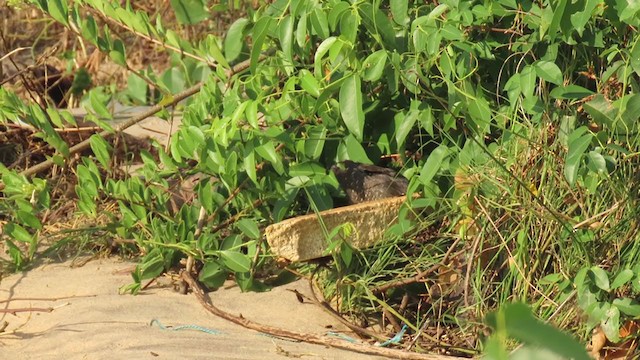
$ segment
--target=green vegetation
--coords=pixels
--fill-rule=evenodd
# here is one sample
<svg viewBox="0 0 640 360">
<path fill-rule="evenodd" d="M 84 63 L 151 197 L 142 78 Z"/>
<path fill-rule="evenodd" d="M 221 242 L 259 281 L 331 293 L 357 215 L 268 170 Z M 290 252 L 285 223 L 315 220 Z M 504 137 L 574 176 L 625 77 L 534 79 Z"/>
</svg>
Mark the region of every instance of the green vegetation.
<svg viewBox="0 0 640 360">
<path fill-rule="evenodd" d="M 442 349 L 455 354 L 473 354 L 483 350 L 485 317 L 503 305 L 521 301 L 530 304 L 535 315 L 586 340 L 594 326 L 600 326 L 611 342 L 620 341 L 619 327 L 639 316 L 640 248 L 638 229 L 640 74 L 640 6 L 622 1 L 443 1 L 432 3 L 397 1 L 275 1 L 234 20 L 223 37 L 215 37 L 204 25 L 216 14 L 199 1 L 172 1 L 178 23 L 169 25 L 139 10 L 105 0 L 51 0 L 32 3 L 88 46 L 97 48 L 129 73 L 127 89 L 99 85 L 85 92 L 82 103 L 93 112 L 88 119 L 109 128 L 109 101 L 162 104 L 161 116 L 171 117 L 173 111 L 182 110 L 182 125 L 167 147 L 157 143 L 151 151 L 141 151 L 141 178 L 118 175 L 112 144 L 96 135 L 90 139 L 92 154 L 76 161 L 54 127 L 76 126 L 68 112 L 26 103 L 10 91 L 0 88 L 0 123 L 27 123 L 53 150 L 49 156 L 55 165 L 77 174 L 77 210 L 90 219 L 102 218 L 100 231 L 116 239 L 135 240 L 127 246 L 143 254 L 128 291 L 139 292 L 143 280 L 157 276 L 187 257 L 197 260 L 201 281 L 214 289 L 231 275 L 243 290 L 262 290 L 275 267 L 260 233 L 266 225 L 297 215 L 331 208 L 339 190 L 334 176 L 325 169 L 341 159 L 377 164 L 383 156 L 397 155 L 410 189 L 422 196 L 410 199 L 398 225 L 389 229 L 389 237 L 372 249 L 356 251 L 340 241 L 328 245 L 337 251 L 327 266 L 303 265 L 298 270 L 312 275 L 333 305 L 361 323 L 403 324 L 425 336 L 412 350 Z M 0 203 L 4 237 L 14 270 L 24 268 L 36 256 L 45 212 L 55 205 L 50 180 L 22 176 L 18 171 L 1 166 L 4 201 Z M 539 325 L 520 305 L 512 305 L 486 319 L 498 332 L 486 342 L 489 356 L 505 358 L 506 336 L 556 352 L 553 329 Z M 129 64 L 130 39 L 155 43 L 170 56 L 170 66 L 163 73 Z M 169 206 L 169 180 L 205 174 L 195 187 L 196 199 L 175 211 Z M 507 316 L 519 317 L 524 327 L 539 329 L 547 337 L 524 338 Z M 201 82 L 199 92 L 171 108 L 177 93 Z M 558 355 L 580 358 L 587 356 L 577 351 Z"/>
</svg>

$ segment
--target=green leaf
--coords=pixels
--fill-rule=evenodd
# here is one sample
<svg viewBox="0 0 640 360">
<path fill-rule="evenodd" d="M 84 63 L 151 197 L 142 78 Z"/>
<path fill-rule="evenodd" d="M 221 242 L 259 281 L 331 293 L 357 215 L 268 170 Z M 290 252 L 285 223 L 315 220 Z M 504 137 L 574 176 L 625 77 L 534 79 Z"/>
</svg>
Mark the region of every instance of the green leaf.
<svg viewBox="0 0 640 360">
<path fill-rule="evenodd" d="M 238 234 L 233 234 L 235 235 L 226 236 L 228 237 L 224 238 L 220 246 L 220 250 L 234 250 L 234 251 L 241 247 L 243 243 L 243 238 L 242 236 Z"/>
<path fill-rule="evenodd" d="M 6 245 L 8 248 L 8 253 L 11 258 L 13 261 L 17 269 L 22 269 L 23 263 L 27 260 L 18 246 L 16 246 L 14 242 L 9 239 L 6 239 Z"/>
<path fill-rule="evenodd" d="M 289 169 L 289 174 L 292 178 L 295 177 L 314 177 L 326 175 L 326 169 L 318 163 L 310 161 L 305 162 L 291 165 Z"/>
<path fill-rule="evenodd" d="M 634 292 L 635 290 L 636 294 L 638 292 L 640 292 L 640 277 L 636 276 L 635 276 L 631 282 L 631 286 Z"/>
<path fill-rule="evenodd" d="M 640 304 L 635 300 L 628 298 L 618 298 L 613 300 L 612 305 L 616 307 L 623 313 L 629 316 L 636 317 L 640 316 Z"/>
<path fill-rule="evenodd" d="M 636 39 L 630 54 L 630 63 L 633 70 L 635 71 L 638 76 L 640 76 L 640 40 Z"/>
<path fill-rule="evenodd" d="M 600 125 L 613 126 L 618 111 L 602 94 L 598 94 L 590 101 L 584 104 L 583 107 L 596 123 Z"/>
<path fill-rule="evenodd" d="M 80 210 L 91 218 L 95 218 L 97 215 L 97 206 L 93 198 L 89 196 L 85 193 L 81 192 L 79 186 L 76 186 L 76 193 L 78 194 L 79 200 L 77 204 Z M 130 222 L 131 226 L 135 220 Z"/>
<path fill-rule="evenodd" d="M 588 360 L 590 358 L 585 349 L 576 339 L 548 324 L 541 322 L 532 315 L 531 311 L 527 305 L 520 303 L 515 303 L 502 306 L 497 312 L 490 313 L 485 320 L 498 333 L 502 332 L 526 344 L 543 348 L 549 350 L 565 359 Z"/>
<path fill-rule="evenodd" d="M 28 211 L 20 210 L 19 209 L 16 213 L 16 218 L 23 224 L 33 229 L 39 230 L 42 229 L 42 225 L 40 221 L 35 215 Z"/>
<path fill-rule="evenodd" d="M 89 93 L 89 96 L 91 108 L 97 115 L 102 117 L 105 119 L 111 119 L 111 113 L 107 108 L 105 103 L 109 98 L 105 99 L 100 92 L 95 89 Z"/>
<path fill-rule="evenodd" d="M 260 236 L 260 231 L 255 220 L 246 218 L 238 221 L 237 224 L 238 227 L 242 232 L 246 236 L 251 239 L 258 239 Z"/>
<path fill-rule="evenodd" d="M 620 312 L 619 308 L 615 306 L 610 306 L 604 314 L 604 318 L 601 322 L 601 327 L 603 331 L 607 337 L 610 341 L 615 343 L 619 342 L 620 338 L 619 334 L 620 326 Z"/>
<path fill-rule="evenodd" d="M 179 49 L 182 49 L 182 41 L 178 34 L 174 31 L 170 29 L 168 29 L 165 34 L 167 43 L 170 45 Z"/>
<path fill-rule="evenodd" d="M 215 188 L 210 181 L 203 181 L 196 186 L 198 199 L 200 203 L 201 203 L 203 207 L 208 213 L 212 213 L 218 210 L 217 204 L 216 203 L 214 197 L 216 193 Z"/>
<path fill-rule="evenodd" d="M 515 74 L 510 77 L 507 81 L 504 86 L 504 92 L 506 90 L 509 101 L 512 106 L 516 104 L 521 92 L 522 94 L 526 85 L 520 83 L 523 81 L 527 81 L 528 77 L 523 77 L 522 74 Z M 533 94 L 534 88 L 532 85 L 530 92 Z M 534 86 L 535 84 L 535 74 L 534 77 Z M 533 71 L 529 71 L 529 73 L 533 73 Z"/>
<path fill-rule="evenodd" d="M 270 287 L 263 283 L 255 279 L 254 279 L 253 275 L 249 272 L 238 272 L 234 274 L 235 281 L 238 285 L 239 289 L 244 292 L 249 291 L 253 291 L 258 292 L 267 291 Z"/>
<path fill-rule="evenodd" d="M 335 31 L 338 25 L 341 18 L 350 7 L 349 3 L 345 1 L 339 1 L 333 5 L 329 11 L 328 16 L 328 22 L 331 29 Z"/>
<path fill-rule="evenodd" d="M 420 183 L 424 185 L 428 185 L 440 169 L 440 167 L 443 161 L 449 154 L 449 149 L 444 145 L 440 145 L 430 154 L 427 160 L 423 166 L 420 172 L 419 179 Z"/>
<path fill-rule="evenodd" d="M 137 216 L 134 211 L 133 211 L 121 201 L 118 201 L 119 207 L 122 217 L 122 222 L 125 227 L 129 228 L 133 227 L 135 223 L 139 220 Z M 87 202 L 90 201 L 92 202 L 86 205 L 88 206 L 95 207 L 95 201 L 92 199 L 86 199 Z"/>
<path fill-rule="evenodd" d="M 463 32 L 457 27 L 452 24 L 446 24 L 445 26 L 441 28 L 440 33 L 444 39 L 451 41 L 460 41 L 464 40 L 465 36 Z"/>
<path fill-rule="evenodd" d="M 7 223 L 4 227 L 4 232 L 16 240 L 25 243 L 31 243 L 34 239 L 34 235 L 30 234 L 27 230 L 20 225 L 13 223 Z"/>
<path fill-rule="evenodd" d="M 110 145 L 100 136 L 95 134 L 90 137 L 90 145 L 94 154 L 99 162 L 101 163 L 103 167 L 107 169 L 110 168 L 111 159 L 110 154 Z"/>
<path fill-rule="evenodd" d="M 396 143 L 398 148 L 403 148 L 406 138 L 409 133 L 413 128 L 420 112 L 412 108 L 406 115 L 402 112 L 398 113 L 394 116 L 395 130 L 395 137 Z"/>
<path fill-rule="evenodd" d="M 524 98 L 528 98 L 533 96 L 535 90 L 536 82 L 536 75 L 533 66 L 526 65 L 520 74 L 519 79 L 520 90 Z M 512 100 L 510 95 L 510 100 L 514 101 Z"/>
<path fill-rule="evenodd" d="M 616 1 L 616 6 L 617 14 L 620 20 L 632 26 L 638 26 L 638 22 L 637 17 L 640 10 L 640 3 L 633 1 Z"/>
<path fill-rule="evenodd" d="M 609 291 L 610 289 L 609 277 L 606 271 L 597 266 L 590 267 L 590 274 L 589 272 L 590 277 L 594 282 L 597 287 L 605 291 Z"/>
<path fill-rule="evenodd" d="M 550 61 L 541 60 L 534 63 L 534 68 L 538 76 L 544 80 L 551 83 L 558 85 L 562 85 L 563 81 L 562 73 L 559 67 L 555 63 Z"/>
<path fill-rule="evenodd" d="M 430 18 L 428 19 L 435 19 L 439 17 L 443 14 L 448 10 L 449 10 L 449 5 L 445 4 L 440 4 L 434 8 L 427 16 Z"/>
<path fill-rule="evenodd" d="M 550 38 L 549 43 L 553 43 L 557 34 L 559 28 L 560 30 L 561 23 L 563 19 L 565 10 L 568 0 L 559 0 L 554 4 L 557 5 L 553 9 L 553 17 L 548 29 L 549 36 Z"/>
<path fill-rule="evenodd" d="M 364 163 L 371 164 L 371 162 L 368 158 L 366 153 L 362 145 L 352 134 L 348 134 L 348 135 L 344 137 L 340 144 L 338 148 L 338 159 L 349 159 L 353 161 Z"/>
<path fill-rule="evenodd" d="M 299 20 L 295 35 L 297 44 L 302 48 L 304 47 L 307 40 L 307 13 L 303 13 L 303 14 Z"/>
<path fill-rule="evenodd" d="M 435 120 L 432 112 L 432 108 L 428 105 L 427 107 L 421 110 L 419 116 L 420 126 L 432 137 L 436 136 L 435 135 L 433 128 L 434 122 Z"/>
<path fill-rule="evenodd" d="M 551 97 L 558 99 L 582 99 L 595 93 L 594 92 L 583 87 L 576 85 L 569 85 L 567 86 L 559 86 L 553 89 L 550 93 Z"/>
<path fill-rule="evenodd" d="M 343 262 L 346 267 L 349 267 L 352 261 L 353 255 L 353 249 L 346 242 L 342 242 L 340 248 L 340 256 Z"/>
<path fill-rule="evenodd" d="M 320 97 L 320 86 L 318 81 L 311 72 L 303 68 L 298 76 L 300 80 L 300 84 L 303 90 L 304 90 L 311 95 L 316 98 Z"/>
<path fill-rule="evenodd" d="M 171 67 L 162 74 L 161 79 L 162 84 L 168 88 L 171 93 L 176 93 L 182 91 L 185 87 L 185 83 L 184 74 L 179 68 L 175 67 Z M 172 96 L 170 95 L 161 101 L 170 101 L 172 100 Z"/>
<path fill-rule="evenodd" d="M 257 183 L 257 175 L 256 168 L 255 153 L 252 148 L 247 150 L 243 159 L 244 168 L 247 175 L 254 183 Z"/>
<path fill-rule="evenodd" d="M 315 182 L 311 182 L 311 184 L 305 184 L 304 189 L 308 195 L 309 203 L 315 204 L 315 208 L 319 211 L 327 210 L 333 208 L 333 201 L 331 195 L 323 184 L 319 184 Z"/>
<path fill-rule="evenodd" d="M 433 23 L 428 16 L 421 16 L 413 21 L 411 26 L 412 32 L 412 42 L 415 52 L 421 52 L 426 51 L 428 45 L 434 36 L 437 31 L 437 27 Z"/>
<path fill-rule="evenodd" d="M 275 149 L 275 145 L 274 145 L 273 141 L 268 141 L 262 145 L 255 148 L 255 151 L 264 159 L 270 162 L 278 174 L 282 174 L 284 171 L 282 160 L 278 155 Z"/>
<path fill-rule="evenodd" d="M 164 270 L 164 260 L 161 252 L 159 248 L 154 248 L 145 256 L 140 264 L 136 266 L 136 271 L 138 274 L 140 280 L 142 280 L 154 278 L 161 274 Z"/>
<path fill-rule="evenodd" d="M 246 101 L 247 105 L 246 104 L 245 114 L 247 121 L 254 129 L 258 129 L 260 126 L 259 127 L 258 116 L 258 102 L 251 100 Z"/>
<path fill-rule="evenodd" d="M 311 20 L 312 27 L 317 35 L 322 39 L 328 38 L 330 34 L 329 29 L 327 16 L 325 12 L 318 8 L 316 8 L 311 14 L 310 20 Z"/>
<path fill-rule="evenodd" d="M 54 111 L 61 115 L 65 122 L 75 127 L 78 126 L 76 121 L 69 111 L 64 110 L 60 111 L 59 112 L 53 109 L 51 110 Z M 49 111 L 49 108 L 48 107 L 47 112 Z"/>
<path fill-rule="evenodd" d="M 224 167 L 223 174 L 226 175 L 224 179 L 229 187 L 234 187 L 236 186 L 238 171 L 237 173 L 238 159 L 238 155 L 234 152 L 230 152 L 224 162 Z"/>
<path fill-rule="evenodd" d="M 230 270 L 234 272 L 249 272 L 251 264 L 251 260 L 244 254 L 240 252 L 231 250 L 223 250 L 218 252 L 223 264 Z"/>
<path fill-rule="evenodd" d="M 308 138 L 305 140 L 304 145 L 305 155 L 310 159 L 317 160 L 321 155 L 325 144 L 327 131 L 328 131 L 326 126 L 313 126 L 308 131 Z"/>
<path fill-rule="evenodd" d="M 401 25 L 405 25 L 409 21 L 408 12 L 407 13 L 408 7 L 408 1 L 404 0 L 391 0 L 390 3 L 391 12 L 393 19 L 397 24 Z"/>
<path fill-rule="evenodd" d="M 222 52 L 218 43 L 218 38 L 210 34 L 209 34 L 202 43 L 202 45 L 208 55 L 215 60 L 215 62 L 221 66 L 226 69 L 230 69 L 230 66 Z"/>
<path fill-rule="evenodd" d="M 224 42 L 224 51 L 228 62 L 230 62 L 236 59 L 240 54 L 245 43 L 244 38 L 244 30 L 249 21 L 248 19 L 244 18 L 240 18 L 235 21 L 229 28 L 226 34 Z"/>
<path fill-rule="evenodd" d="M 362 67 L 364 71 L 363 80 L 371 82 L 375 82 L 380 79 L 384 71 L 387 59 L 386 52 L 385 50 L 378 50 L 367 57 L 363 62 Z"/>
<path fill-rule="evenodd" d="M 362 107 L 362 97 L 360 76 L 352 74 L 344 81 L 340 89 L 339 97 L 340 107 L 340 113 L 345 124 L 350 133 L 359 141 L 363 141 L 364 119 L 364 113 Z"/>
<path fill-rule="evenodd" d="M 564 172 L 565 178 L 572 187 L 575 183 L 578 172 L 584 153 L 589 146 L 592 140 L 592 134 L 588 133 L 584 134 L 587 131 L 585 127 L 581 127 L 574 130 L 570 135 L 568 141 L 568 151 L 565 160 Z"/>
<path fill-rule="evenodd" d="M 293 64 L 293 30 L 294 20 L 292 16 L 288 15 L 282 19 L 278 27 L 278 32 L 280 44 L 283 52 L 284 58 L 289 64 Z"/>
<path fill-rule="evenodd" d="M 340 20 L 340 32 L 342 37 L 346 39 L 349 43 L 354 44 L 356 43 L 358 32 L 359 18 L 357 12 L 347 11 L 342 16 Z"/>
<path fill-rule="evenodd" d="M 148 83 L 141 77 L 136 74 L 132 73 L 128 77 L 127 82 L 127 86 L 126 93 L 133 102 L 139 104 L 147 104 L 148 87 Z"/>
<path fill-rule="evenodd" d="M 96 23 L 94 18 L 90 15 L 84 15 L 87 17 L 83 21 L 81 27 L 80 25 L 80 30 L 83 37 L 87 39 L 95 45 L 99 44 L 98 43 L 98 32 Z"/>
<path fill-rule="evenodd" d="M 607 168 L 606 161 L 603 155 L 595 151 L 589 151 L 587 155 L 588 160 L 588 165 L 589 169 L 593 172 L 600 173 L 607 173 Z"/>
<path fill-rule="evenodd" d="M 255 25 L 253 31 L 253 42 L 250 57 L 250 68 L 252 73 L 256 73 L 258 61 L 262 52 L 265 39 L 270 30 L 273 19 L 274 18 L 266 16 L 259 19 Z"/>
<path fill-rule="evenodd" d="M 488 102 L 482 95 L 480 92 L 476 98 L 467 98 L 468 104 L 469 113 L 477 128 L 482 134 L 486 133 L 489 129 L 490 121 L 491 123 L 492 114 L 491 109 Z"/>
<path fill-rule="evenodd" d="M 48 6 L 48 11 L 51 16 L 57 21 L 66 26 L 70 25 L 68 19 L 69 12 L 67 2 L 66 0 L 47 0 Z"/>
<path fill-rule="evenodd" d="M 385 12 L 378 8 L 381 4 L 377 3 L 375 5 L 368 2 L 362 2 L 358 8 L 363 23 L 369 32 L 382 40 L 384 47 L 391 49 L 396 49 L 395 36 L 393 25 L 386 12 Z"/>
<path fill-rule="evenodd" d="M 630 269 L 624 269 L 617 274 L 615 278 L 611 284 L 611 289 L 614 290 L 626 284 L 633 278 L 634 274 L 632 270 Z"/>
<path fill-rule="evenodd" d="M 640 94 L 636 93 L 625 97 L 615 102 L 613 105 L 620 104 L 620 108 L 624 110 L 621 115 L 622 119 L 622 123 L 619 124 L 618 127 L 624 130 L 624 133 L 635 132 L 638 126 L 638 122 L 640 119 Z"/>
<path fill-rule="evenodd" d="M 591 290 L 592 281 L 590 279 L 587 275 L 589 274 L 589 268 L 581 268 L 577 273 L 575 277 L 574 282 L 577 292 L 577 297 L 579 306 L 583 309 L 587 309 L 597 302 L 596 296 Z"/>
<path fill-rule="evenodd" d="M 191 25 L 196 24 L 208 18 L 209 16 L 206 5 L 206 2 L 203 0 L 170 0 L 171 5 L 174 10 L 177 20 L 182 24 L 186 24 Z"/>
<path fill-rule="evenodd" d="M 200 271 L 199 276 L 199 281 L 206 285 L 209 289 L 217 289 L 223 285 L 229 273 L 216 261 L 208 261 L 204 263 L 203 267 Z"/>
<path fill-rule="evenodd" d="M 57 109 L 46 107 L 46 112 L 53 125 L 59 128 L 62 128 L 66 126 L 62 123 L 62 119 L 59 112 L 55 110 Z"/>
<path fill-rule="evenodd" d="M 577 31 L 580 36 L 582 36 L 586 25 L 591 19 L 593 11 L 597 6 L 601 4 L 601 0 L 588 0 L 576 3 L 581 5 L 584 4 L 582 11 L 578 11 L 570 16 L 571 26 Z"/>
<path fill-rule="evenodd" d="M 546 285 L 555 284 L 561 282 L 564 278 L 564 276 L 560 273 L 555 273 L 547 275 L 540 279 L 538 283 L 541 285 Z"/>
<path fill-rule="evenodd" d="M 126 56 L 124 44 L 120 39 L 116 39 L 113 43 L 111 50 L 109 53 L 109 55 L 114 62 L 119 65 L 125 67 L 127 66 L 126 61 Z"/>
<path fill-rule="evenodd" d="M 291 187 L 286 189 L 283 195 L 278 198 L 275 203 L 273 211 L 274 217 L 274 221 L 277 222 L 283 220 L 286 215 L 289 208 L 295 199 L 300 189 L 299 187 Z"/>
<path fill-rule="evenodd" d="M 324 40 L 318 47 L 314 56 L 314 76 L 317 78 L 323 78 L 322 69 L 322 59 L 337 39 L 336 37 L 331 37 Z"/>
<path fill-rule="evenodd" d="M 196 150 L 205 143 L 205 136 L 203 132 L 199 127 L 193 126 L 189 126 L 187 127 L 183 127 L 185 130 L 183 134 L 185 135 L 185 141 L 189 142 L 192 149 L 192 151 Z"/>
</svg>

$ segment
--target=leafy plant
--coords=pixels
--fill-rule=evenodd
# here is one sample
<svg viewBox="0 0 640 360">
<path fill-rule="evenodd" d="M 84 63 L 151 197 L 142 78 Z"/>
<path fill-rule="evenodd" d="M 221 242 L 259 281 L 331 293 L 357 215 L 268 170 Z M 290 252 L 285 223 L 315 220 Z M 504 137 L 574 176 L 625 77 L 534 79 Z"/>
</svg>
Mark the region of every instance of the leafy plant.
<svg viewBox="0 0 640 360">
<path fill-rule="evenodd" d="M 338 238 L 327 245 L 335 263 L 321 280 L 327 299 L 337 299 L 340 310 L 363 318 L 383 317 L 407 324 L 417 334 L 426 324 L 467 333 L 486 313 L 514 298 L 529 300 L 543 317 L 551 314 L 567 296 L 567 279 L 577 273 L 575 287 L 596 307 L 582 307 L 600 322 L 610 320 L 613 337 L 615 316 L 603 317 L 596 311 L 623 307 L 591 265 L 632 270 L 639 259 L 636 219 L 638 206 L 637 154 L 640 149 L 637 134 L 638 102 L 638 36 L 633 30 L 640 25 L 640 9 L 629 3 L 500 0 L 480 2 L 325 1 L 279 0 L 235 18 L 222 38 L 210 34 L 211 15 L 232 3 L 211 7 L 200 1 L 171 1 L 178 25 L 125 4 L 103 0 L 39 0 L 32 3 L 73 35 L 127 71 L 128 90 L 119 91 L 113 86 L 97 86 L 86 93 L 81 102 L 90 112 L 88 119 L 112 132 L 111 100 L 155 104 L 166 119 L 181 111 L 182 125 L 169 142 L 139 153 L 143 165 L 136 176 L 120 175 L 114 163 L 116 146 L 94 135 L 88 142 L 93 154 L 74 161 L 73 150 L 55 129 L 76 124 L 70 113 L 23 103 L 14 93 L 0 88 L 0 122 L 30 125 L 48 146 L 46 156 L 58 167 L 70 169 L 77 177 L 77 209 L 89 219 L 105 218 L 111 235 L 134 243 L 142 256 L 129 291 L 140 291 L 143 279 L 153 278 L 186 258 L 196 261 L 201 281 L 214 288 L 231 275 L 244 291 L 264 289 L 260 274 L 271 260 L 260 234 L 261 227 L 294 215 L 331 208 L 339 192 L 335 176 L 326 168 L 343 159 L 375 164 L 390 156 L 399 159 L 411 193 L 421 193 L 419 199 L 408 199 L 401 222 L 379 246 L 356 253 Z M 50 180 L 31 179 L 2 167 L 5 201 L 0 203 L 6 237 L 15 266 L 24 266 L 35 254 L 42 214 L 51 204 Z M 130 39 L 147 42 L 169 53 L 169 68 L 157 71 L 132 61 Z M 174 204 L 175 183 L 196 176 L 193 200 Z M 456 353 L 475 353 L 468 344 L 434 342 Z M 575 324 L 575 313 L 565 310 L 559 324 Z"/>
<path fill-rule="evenodd" d="M 583 268 L 578 272 L 574 281 L 577 293 L 578 304 L 588 316 L 588 330 L 592 329 L 598 324 L 609 340 L 617 344 L 620 340 L 620 329 L 626 319 L 634 319 L 640 316 L 640 307 L 634 295 L 640 290 L 640 267 L 636 266 L 632 269 L 623 269 L 611 276 L 608 272 L 597 266 L 589 268 Z"/>
<path fill-rule="evenodd" d="M 489 359 L 577 359 L 590 359 L 583 346 L 573 338 L 550 325 L 544 323 L 535 318 L 528 307 L 521 303 L 514 303 L 503 306 L 500 310 L 487 314 L 486 323 L 494 329 L 495 333 L 488 340 L 485 356 Z M 514 338 L 524 345 L 508 355 L 506 351 L 506 341 L 509 337 Z"/>
</svg>

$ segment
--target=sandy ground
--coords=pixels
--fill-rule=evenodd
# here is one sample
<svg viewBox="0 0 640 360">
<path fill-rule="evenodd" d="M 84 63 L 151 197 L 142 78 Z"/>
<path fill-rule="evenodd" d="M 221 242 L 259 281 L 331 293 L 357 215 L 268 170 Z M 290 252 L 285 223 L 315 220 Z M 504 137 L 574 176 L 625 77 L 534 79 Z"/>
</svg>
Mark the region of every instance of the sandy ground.
<svg viewBox="0 0 640 360">
<path fill-rule="evenodd" d="M 133 264 L 112 259 L 92 261 L 81 267 L 72 268 L 69 263 L 44 265 L 24 273 L 12 275 L 0 281 L 0 300 L 26 298 L 30 300 L 14 300 L 0 303 L 1 309 L 32 308 L 54 308 L 52 312 L 21 312 L 14 314 L 0 314 L 0 323 L 7 321 L 9 326 L 0 335 L 0 359 L 285 359 L 376 359 L 376 357 L 315 345 L 273 338 L 231 323 L 207 313 L 192 295 L 181 295 L 168 286 L 153 286 L 136 296 L 118 294 L 119 287 L 132 282 L 128 271 Z M 334 331 L 345 329 L 315 305 L 298 302 L 292 289 L 308 294 L 308 286 L 303 280 L 262 293 L 241 293 L 236 286 L 209 294 L 214 304 L 223 310 L 262 323 L 295 331 L 317 334 L 327 334 L 329 324 Z M 149 324 L 155 318 L 166 326 L 195 325 L 220 332 L 215 334 L 192 330 L 170 331 Z"/>
</svg>

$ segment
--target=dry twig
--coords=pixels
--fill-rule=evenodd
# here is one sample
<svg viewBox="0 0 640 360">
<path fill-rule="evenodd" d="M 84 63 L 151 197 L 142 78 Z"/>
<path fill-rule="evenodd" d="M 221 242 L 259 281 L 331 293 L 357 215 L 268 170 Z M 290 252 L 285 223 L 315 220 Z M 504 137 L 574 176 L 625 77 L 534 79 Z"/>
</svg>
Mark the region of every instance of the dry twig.
<svg viewBox="0 0 640 360">
<path fill-rule="evenodd" d="M 322 345 L 355 352 L 366 354 L 382 356 L 399 359 L 432 360 L 453 360 L 462 358 L 443 355 L 421 354 L 400 350 L 378 347 L 362 344 L 350 343 L 340 339 L 331 338 L 314 334 L 308 334 L 296 332 L 257 323 L 240 316 L 233 315 L 221 310 L 213 305 L 209 300 L 201 287 L 189 272 L 184 271 L 180 274 L 184 281 L 188 283 L 194 294 L 203 307 L 212 314 L 252 330 L 278 337 L 291 339 L 314 344 Z"/>
</svg>

